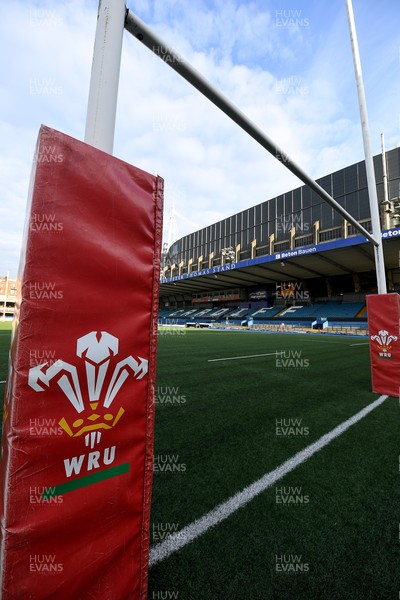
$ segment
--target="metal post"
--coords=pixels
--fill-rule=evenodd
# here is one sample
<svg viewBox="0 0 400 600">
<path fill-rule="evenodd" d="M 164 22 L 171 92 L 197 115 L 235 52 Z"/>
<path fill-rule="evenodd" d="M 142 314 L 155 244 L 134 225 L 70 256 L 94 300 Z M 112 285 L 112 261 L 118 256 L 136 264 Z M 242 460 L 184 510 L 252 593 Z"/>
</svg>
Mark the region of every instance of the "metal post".
<svg viewBox="0 0 400 600">
<path fill-rule="evenodd" d="M 374 247 L 378 293 L 383 294 L 387 293 L 385 269 L 384 262 L 379 211 L 374 168 L 370 139 L 366 101 L 362 75 L 361 63 L 355 26 L 354 15 L 351 0 L 346 0 L 347 11 L 352 49 L 356 80 L 361 123 L 363 139 L 366 169 L 373 238 L 378 241 L 378 245 Z"/>
<path fill-rule="evenodd" d="M 125 0 L 99 0 L 98 14 L 92 66 L 85 135 L 85 142 L 112 155 L 113 148 L 120 65 L 125 16 L 126 12 Z"/>
<path fill-rule="evenodd" d="M 386 229 L 390 229 L 390 203 L 388 193 L 388 187 L 387 172 L 386 159 L 384 139 L 384 135 L 385 134 L 381 133 L 381 147 L 382 157 L 383 177 L 383 181 L 384 199 L 383 204 L 385 207 L 385 225 Z"/>
<path fill-rule="evenodd" d="M 255 140 L 316 193 L 321 198 L 329 204 L 346 219 L 361 233 L 377 247 L 378 243 L 371 234 L 317 183 L 311 178 L 257 126 L 243 113 L 206 80 L 203 76 L 159 37 L 142 21 L 128 9 L 125 25 L 125 28 L 148 48 L 170 66 L 219 108 Z"/>
</svg>

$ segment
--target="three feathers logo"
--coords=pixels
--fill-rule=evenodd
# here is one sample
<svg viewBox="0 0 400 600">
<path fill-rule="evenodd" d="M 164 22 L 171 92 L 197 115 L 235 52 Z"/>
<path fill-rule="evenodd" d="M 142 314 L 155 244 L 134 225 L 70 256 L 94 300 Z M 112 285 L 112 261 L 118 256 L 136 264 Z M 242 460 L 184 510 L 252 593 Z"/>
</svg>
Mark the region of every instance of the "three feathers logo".
<svg viewBox="0 0 400 600">
<path fill-rule="evenodd" d="M 395 342 L 398 340 L 397 336 L 389 335 L 388 331 L 384 330 L 380 330 L 378 335 L 373 335 L 369 338 L 373 341 L 376 341 L 379 351 L 379 356 L 383 358 L 391 358 L 392 354 L 390 352 L 392 348 L 391 342 Z"/>
<path fill-rule="evenodd" d="M 107 332 L 93 331 L 77 339 L 76 350 L 76 356 L 84 362 L 88 395 L 88 401 L 85 405 L 77 367 L 62 360 L 58 360 L 46 369 L 47 362 L 34 367 L 29 370 L 28 385 L 37 392 L 45 392 L 53 383 L 57 384 L 77 413 L 76 419 L 68 421 L 64 416 L 59 422 L 60 427 L 71 437 L 79 437 L 84 435 L 85 445 L 92 448 L 100 442 L 103 430 L 109 430 L 116 426 L 125 412 L 122 406 L 117 406 L 115 400 L 119 391 L 129 376 L 140 380 L 148 373 L 148 361 L 141 357 L 128 356 L 115 364 L 114 360 L 118 353 L 119 339 Z M 105 386 L 107 379 L 109 383 Z"/>
</svg>

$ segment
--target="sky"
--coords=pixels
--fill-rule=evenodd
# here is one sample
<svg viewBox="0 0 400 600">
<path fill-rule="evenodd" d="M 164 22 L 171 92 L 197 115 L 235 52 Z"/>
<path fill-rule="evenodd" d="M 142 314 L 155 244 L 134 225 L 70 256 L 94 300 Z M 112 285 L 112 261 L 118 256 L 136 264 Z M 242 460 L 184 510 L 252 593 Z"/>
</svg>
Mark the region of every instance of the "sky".
<svg viewBox="0 0 400 600">
<path fill-rule="evenodd" d="M 364 159 L 362 138 L 345 0 L 138 0 L 127 0 L 127 6 L 226 96 L 314 179 Z M 114 146 L 114 156 L 165 179 L 164 220 L 164 240 L 171 238 L 170 215 L 175 205 L 178 238 L 303 184 L 294 175 L 141 43 L 124 32 Z M 14 0 L 0 4 L 0 45 L 2 60 L 0 83 L 0 175 L 3 189 L 0 204 L 0 276 L 17 274 L 32 161 L 39 128 L 42 123 L 83 141 L 98 4 L 96 0 Z M 384 132 L 387 151 L 400 144 L 400 3 L 396 0 L 353 0 L 366 96 L 373 154 L 380 153 L 380 135 Z"/>
</svg>

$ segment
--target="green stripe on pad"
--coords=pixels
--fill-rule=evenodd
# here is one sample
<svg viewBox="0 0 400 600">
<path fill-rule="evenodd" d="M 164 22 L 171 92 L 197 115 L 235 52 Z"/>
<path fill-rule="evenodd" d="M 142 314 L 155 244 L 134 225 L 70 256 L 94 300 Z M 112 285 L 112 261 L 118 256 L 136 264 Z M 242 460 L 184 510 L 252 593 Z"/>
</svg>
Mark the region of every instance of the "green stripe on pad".
<svg viewBox="0 0 400 600">
<path fill-rule="evenodd" d="M 114 467 L 93 473 L 84 477 L 68 481 L 52 488 L 45 488 L 42 495 L 42 501 L 57 496 L 100 482 L 120 475 L 129 472 L 130 468 L 129 462 Z"/>
</svg>

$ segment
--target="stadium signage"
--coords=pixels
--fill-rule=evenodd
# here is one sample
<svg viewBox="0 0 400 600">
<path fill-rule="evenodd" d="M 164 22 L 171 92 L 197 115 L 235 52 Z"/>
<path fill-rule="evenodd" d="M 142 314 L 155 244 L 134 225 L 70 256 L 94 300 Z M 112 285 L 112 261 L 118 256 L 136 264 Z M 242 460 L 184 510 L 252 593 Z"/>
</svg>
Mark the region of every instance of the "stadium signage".
<svg viewBox="0 0 400 600">
<path fill-rule="evenodd" d="M 315 245 L 314 247 L 306 248 L 295 250 L 279 253 L 275 256 L 276 260 L 304 255 L 311 254 L 317 252 L 317 248 Z"/>
<path fill-rule="evenodd" d="M 389 230 L 382 232 L 382 238 L 384 239 L 392 237 L 399 237 L 400 235 L 400 227 L 398 228 Z"/>
<path fill-rule="evenodd" d="M 168 278 L 163 281 L 176 281 L 189 278 L 196 277 L 202 275 L 206 275 L 215 274 L 235 269 L 236 267 L 236 263 L 229 263 L 231 264 L 217 266 L 190 273 L 187 273 L 180 276 L 176 276 Z"/>
<path fill-rule="evenodd" d="M 251 292 L 249 294 L 249 299 L 252 300 L 265 300 L 267 297 L 267 291 L 265 290 L 257 290 L 259 291 Z"/>
<path fill-rule="evenodd" d="M 164 283 L 174 282 L 201 276 L 221 273 L 236 269 L 254 266 L 258 264 L 284 260 L 332 250 L 367 243 L 368 239 L 361 235 L 357 235 L 344 239 L 325 242 L 308 247 L 300 248 L 244 260 L 237 263 L 233 263 L 192 272 L 163 279 L 161 286 Z M 393 229 L 382 231 L 382 239 L 400 237 L 400 227 Z"/>
</svg>

